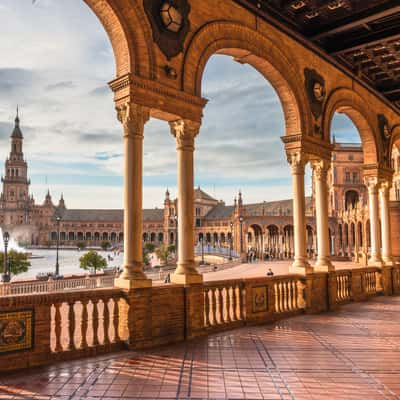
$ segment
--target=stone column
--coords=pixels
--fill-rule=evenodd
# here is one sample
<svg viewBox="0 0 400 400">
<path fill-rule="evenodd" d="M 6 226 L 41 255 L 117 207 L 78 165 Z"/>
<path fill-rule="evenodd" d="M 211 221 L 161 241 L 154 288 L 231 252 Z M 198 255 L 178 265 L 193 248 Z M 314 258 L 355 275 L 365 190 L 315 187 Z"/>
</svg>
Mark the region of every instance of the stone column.
<svg viewBox="0 0 400 400">
<path fill-rule="evenodd" d="M 194 221 L 194 148 L 195 138 L 199 132 L 200 127 L 200 123 L 187 120 L 179 120 L 170 123 L 171 132 L 176 139 L 177 144 L 178 162 L 178 233 L 179 241 L 177 267 L 175 272 L 171 277 L 171 281 L 175 283 L 185 284 L 198 283 L 202 283 L 202 275 L 198 273 L 195 266 L 194 245 L 194 234 L 195 230 Z"/>
<path fill-rule="evenodd" d="M 365 181 L 368 188 L 369 200 L 370 226 L 371 230 L 371 256 L 369 260 L 368 265 L 373 266 L 382 266 L 381 250 L 380 245 L 380 231 L 379 220 L 378 197 L 378 183 L 377 178 L 369 178 Z"/>
<path fill-rule="evenodd" d="M 114 282 L 116 286 L 126 289 L 130 289 L 148 287 L 152 286 L 152 281 L 147 278 L 143 271 L 142 238 L 142 186 L 143 164 L 143 139 L 144 127 L 150 116 L 149 109 L 132 103 L 128 103 L 118 108 L 117 106 L 118 118 L 123 125 L 124 136 L 124 260 L 123 271 L 119 278 Z"/>
<path fill-rule="evenodd" d="M 302 154 L 298 153 L 288 153 L 288 161 L 291 166 L 291 169 L 293 181 L 293 212 L 294 234 L 294 262 L 290 268 L 290 272 L 304 274 L 313 272 L 313 269 L 307 261 L 307 245 L 306 241 L 307 237 L 306 232 L 305 201 L 304 181 L 305 165 L 305 161 Z"/>
<path fill-rule="evenodd" d="M 390 187 L 388 182 L 383 182 L 379 189 L 380 211 L 381 224 L 382 232 L 382 255 L 383 260 L 386 265 L 393 265 L 392 250 L 391 235 L 391 231 L 389 209 L 389 195 Z"/>
<path fill-rule="evenodd" d="M 328 172 L 330 165 L 330 161 L 320 160 L 312 163 L 313 173 L 315 185 L 316 211 L 317 235 L 318 252 L 317 250 L 318 257 L 315 266 L 316 269 L 322 271 L 333 271 L 334 267 L 331 262 L 329 237 L 328 200 L 329 202 L 327 182 Z"/>
</svg>

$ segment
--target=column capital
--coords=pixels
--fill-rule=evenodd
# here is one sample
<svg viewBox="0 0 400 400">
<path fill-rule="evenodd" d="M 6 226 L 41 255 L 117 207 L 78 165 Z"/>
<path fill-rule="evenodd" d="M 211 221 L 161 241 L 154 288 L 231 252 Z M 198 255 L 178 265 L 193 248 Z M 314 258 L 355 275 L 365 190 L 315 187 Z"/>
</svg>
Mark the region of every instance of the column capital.
<svg viewBox="0 0 400 400">
<path fill-rule="evenodd" d="M 302 153 L 300 152 L 289 152 L 291 153 L 287 153 L 287 160 L 291 167 L 292 174 L 304 174 L 305 165 L 307 162 L 306 156 Z"/>
<path fill-rule="evenodd" d="M 199 122 L 189 120 L 185 119 L 170 122 L 171 134 L 176 138 L 178 150 L 189 150 L 194 151 L 194 139 L 198 134 L 200 129 L 201 123 Z"/>
<path fill-rule="evenodd" d="M 377 177 L 376 177 L 368 176 L 370 177 L 365 177 L 364 181 L 366 186 L 367 186 L 369 194 L 377 194 L 378 190 L 378 184 L 379 182 Z"/>
<path fill-rule="evenodd" d="M 384 194 L 389 194 L 389 191 L 392 185 L 390 184 L 392 183 L 387 180 L 382 180 L 379 185 L 379 191 Z"/>
<path fill-rule="evenodd" d="M 150 110 L 149 108 L 133 103 L 127 102 L 123 104 L 116 107 L 117 115 L 118 120 L 122 123 L 124 130 L 124 137 L 138 137 L 143 138 L 144 126 L 150 118 Z"/>
<path fill-rule="evenodd" d="M 311 162 L 311 166 L 313 170 L 314 176 L 319 180 L 326 180 L 327 176 L 327 174 L 331 166 L 331 164 L 330 160 L 324 160 L 320 159 L 322 160 L 315 160 Z"/>
</svg>

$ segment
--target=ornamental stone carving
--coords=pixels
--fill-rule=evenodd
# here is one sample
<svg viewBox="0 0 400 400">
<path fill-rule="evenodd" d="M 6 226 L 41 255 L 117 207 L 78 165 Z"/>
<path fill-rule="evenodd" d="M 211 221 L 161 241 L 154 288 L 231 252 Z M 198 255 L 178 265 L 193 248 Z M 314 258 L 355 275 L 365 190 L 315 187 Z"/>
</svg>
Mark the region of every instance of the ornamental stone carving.
<svg viewBox="0 0 400 400">
<path fill-rule="evenodd" d="M 385 166 L 390 166 L 390 153 L 389 155 L 390 147 L 390 141 L 392 134 L 392 130 L 387 119 L 385 115 L 381 114 L 378 114 L 378 126 L 383 146 L 382 151 L 383 152 L 382 156 L 382 160 Z"/>
<path fill-rule="evenodd" d="M 177 150 L 187 150 L 194 151 L 194 141 L 199 132 L 201 124 L 198 122 L 183 119 L 171 122 L 170 121 L 171 134 L 176 138 L 177 144 Z"/>
<path fill-rule="evenodd" d="M 124 130 L 124 137 L 143 137 L 144 126 L 150 117 L 150 110 L 146 107 L 132 103 L 128 102 L 124 104 L 116 107 L 117 115 L 118 120 L 122 123 Z"/>
<path fill-rule="evenodd" d="M 190 10 L 190 6 L 187 0 L 143 0 L 143 5 L 152 27 L 153 39 L 165 56 L 169 60 L 176 56 L 183 51 L 183 45 L 190 28 L 189 16 Z"/>
<path fill-rule="evenodd" d="M 315 178 L 319 180 L 323 180 L 326 181 L 329 168 L 330 168 L 330 161 L 326 160 L 319 160 L 317 161 L 313 161 L 311 164 Z"/>
<path fill-rule="evenodd" d="M 300 152 L 292 152 L 287 154 L 287 160 L 291 167 L 292 174 L 304 174 L 305 170 L 305 166 L 306 162 L 304 154 Z"/>
<path fill-rule="evenodd" d="M 320 75 L 313 69 L 305 68 L 304 72 L 305 80 L 305 87 L 307 95 L 315 121 L 314 131 L 318 136 L 322 136 L 321 123 L 321 118 L 323 107 L 326 97 L 326 89 L 325 82 L 324 78 Z"/>
</svg>

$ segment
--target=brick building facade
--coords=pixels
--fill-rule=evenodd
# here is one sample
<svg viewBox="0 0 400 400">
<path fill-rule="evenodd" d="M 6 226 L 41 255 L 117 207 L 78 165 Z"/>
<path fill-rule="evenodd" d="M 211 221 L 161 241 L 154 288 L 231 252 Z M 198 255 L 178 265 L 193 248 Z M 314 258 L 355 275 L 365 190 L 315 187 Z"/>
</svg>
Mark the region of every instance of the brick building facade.
<svg viewBox="0 0 400 400">
<path fill-rule="evenodd" d="M 60 243 L 66 246 L 76 246 L 78 242 L 84 242 L 89 246 L 99 246 L 103 240 L 120 245 L 123 241 L 123 210 L 68 209 L 62 195 L 56 205 L 48 191 L 43 204 L 37 204 L 29 190 L 28 166 L 24 158 L 23 147 L 23 136 L 20 126 L 20 121 L 17 114 L 14 130 L 11 135 L 11 151 L 5 163 L 5 174 L 2 179 L 3 189 L 0 200 L 0 224 L 3 230 L 8 230 L 17 241 L 32 245 L 54 245 L 57 239 L 57 227 L 56 216 L 60 215 Z M 198 187 L 195 191 L 195 241 L 197 245 L 202 238 L 204 243 L 214 246 L 232 246 L 238 252 L 245 251 L 252 246 L 259 254 L 266 253 L 279 258 L 292 258 L 294 251 L 293 212 L 292 200 L 285 200 L 252 204 L 245 204 L 240 192 L 232 205 L 227 205 L 222 201 L 218 201 Z M 356 241 L 356 224 L 361 224 L 359 238 L 361 247 L 363 242 L 368 243 L 368 212 L 362 212 L 367 206 L 367 191 L 362 178 L 363 153 L 360 145 L 334 143 L 332 166 L 328 175 L 329 189 L 329 228 L 331 252 L 336 255 L 353 256 L 357 250 Z M 143 209 L 143 242 L 150 242 L 156 244 L 175 244 L 177 231 L 177 199 L 171 199 L 169 190 L 166 190 L 163 208 Z M 307 239 L 307 253 L 312 257 L 316 250 L 316 226 L 314 214 L 314 187 L 313 195 L 306 199 Z M 398 154 L 393 160 L 400 165 Z M 397 191 L 396 186 L 392 191 L 395 198 Z"/>
</svg>

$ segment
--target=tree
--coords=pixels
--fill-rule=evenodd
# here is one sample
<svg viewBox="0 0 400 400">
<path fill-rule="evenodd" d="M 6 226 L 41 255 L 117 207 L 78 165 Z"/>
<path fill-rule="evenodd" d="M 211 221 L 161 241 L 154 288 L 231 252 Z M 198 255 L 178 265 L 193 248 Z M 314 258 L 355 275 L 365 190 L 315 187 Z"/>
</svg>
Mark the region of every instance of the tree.
<svg viewBox="0 0 400 400">
<path fill-rule="evenodd" d="M 175 246 L 170 246 L 162 245 L 156 249 L 156 254 L 159 259 L 164 266 L 167 265 L 170 259 L 171 255 L 173 251 L 170 251 L 176 249 L 173 247 Z"/>
<path fill-rule="evenodd" d="M 156 246 L 152 243 L 146 243 L 144 247 L 145 251 L 149 254 L 154 253 L 154 250 L 155 252 Z"/>
<path fill-rule="evenodd" d="M 28 258 L 27 254 L 14 251 L 16 250 L 10 250 L 7 254 L 8 261 L 10 270 L 12 275 L 17 275 L 22 273 L 27 272 L 31 264 Z M 0 273 L 4 273 L 4 253 L 0 253 Z"/>
<path fill-rule="evenodd" d="M 82 250 L 86 248 L 86 243 L 82 241 L 80 242 L 78 242 L 77 245 L 78 250 Z"/>
<path fill-rule="evenodd" d="M 79 259 L 80 263 L 80 268 L 86 270 L 90 270 L 94 269 L 96 275 L 97 270 L 101 270 L 106 268 L 107 266 L 107 260 L 95 251 L 90 251 L 85 254 Z"/>
<path fill-rule="evenodd" d="M 108 247 L 109 249 L 111 245 L 109 241 L 102 241 L 100 245 L 100 247 L 101 247 L 103 251 L 107 251 L 108 249 Z"/>
</svg>

